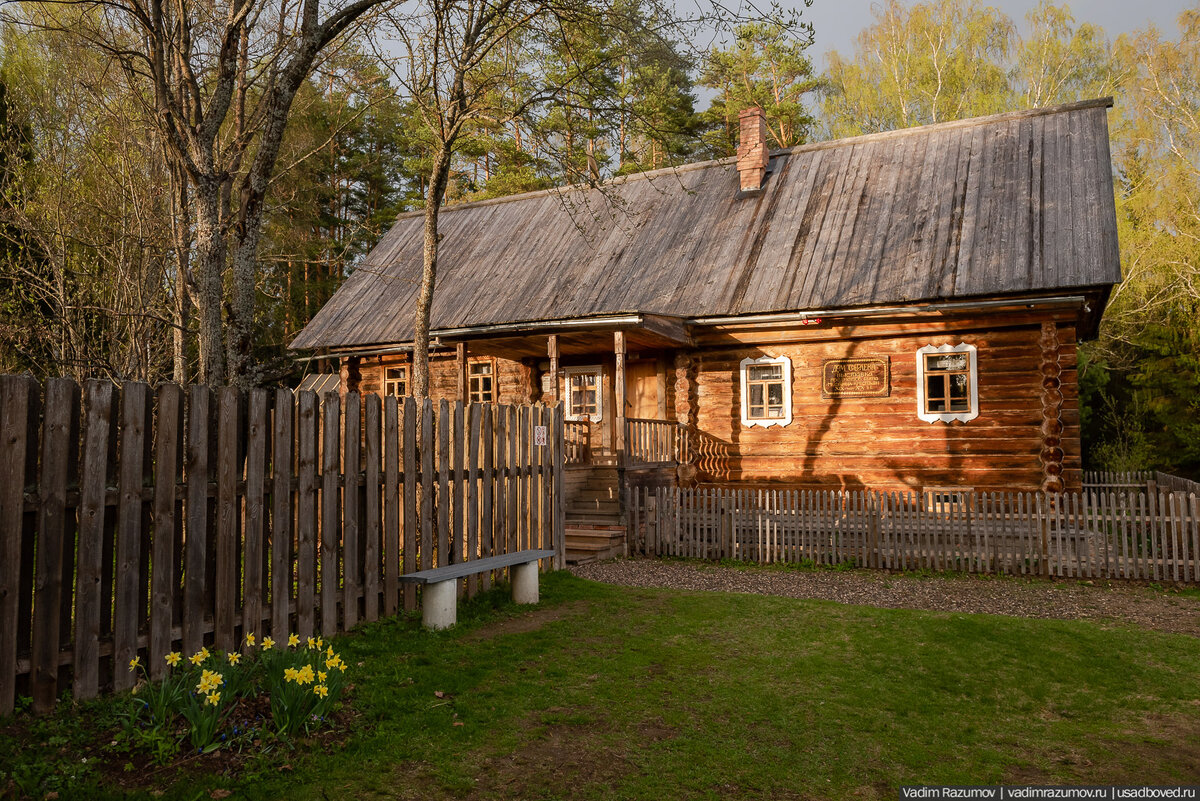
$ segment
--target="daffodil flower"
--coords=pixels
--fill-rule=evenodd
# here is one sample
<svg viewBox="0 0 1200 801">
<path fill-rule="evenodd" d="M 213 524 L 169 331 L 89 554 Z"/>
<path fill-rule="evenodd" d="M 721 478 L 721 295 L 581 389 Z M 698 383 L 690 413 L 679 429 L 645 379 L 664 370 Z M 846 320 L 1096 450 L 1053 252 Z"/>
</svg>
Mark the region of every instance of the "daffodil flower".
<svg viewBox="0 0 1200 801">
<path fill-rule="evenodd" d="M 180 652 L 171 652 L 165 656 L 165 660 L 169 666 L 173 667 L 178 665 L 182 658 Z"/>
<path fill-rule="evenodd" d="M 206 696 L 206 702 L 210 705 L 217 706 L 219 703 L 221 693 L 215 691 Z"/>
<path fill-rule="evenodd" d="M 232 652 L 227 655 L 228 660 L 231 665 L 237 665 L 241 658 L 241 654 L 234 652 Z"/>
<path fill-rule="evenodd" d="M 295 634 L 290 634 L 288 640 L 288 647 L 295 647 L 299 645 L 300 641 L 299 636 Z"/>
<path fill-rule="evenodd" d="M 135 671 L 140 665 L 140 657 L 135 656 L 129 663 L 129 668 L 131 672 Z"/>
<path fill-rule="evenodd" d="M 263 638 L 262 645 L 263 649 L 271 649 L 275 646 L 274 640 L 268 636 Z"/>
<path fill-rule="evenodd" d="M 320 684 L 314 687 L 314 693 L 320 697 L 325 698 L 328 694 L 328 690 L 326 686 L 322 684 Z"/>
<path fill-rule="evenodd" d="M 254 646 L 256 641 L 256 636 L 252 632 L 246 634 L 246 644 L 249 646 Z"/>
</svg>

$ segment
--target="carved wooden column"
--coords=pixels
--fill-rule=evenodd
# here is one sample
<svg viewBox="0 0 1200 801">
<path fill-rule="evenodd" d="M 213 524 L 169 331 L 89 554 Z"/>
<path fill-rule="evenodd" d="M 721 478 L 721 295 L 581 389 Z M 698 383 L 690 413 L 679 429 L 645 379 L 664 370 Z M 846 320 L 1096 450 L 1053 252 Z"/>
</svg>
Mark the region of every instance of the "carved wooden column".
<svg viewBox="0 0 1200 801">
<path fill-rule="evenodd" d="M 1063 424 L 1061 418 L 1063 399 L 1061 388 L 1061 368 L 1057 327 L 1053 321 L 1042 323 L 1040 336 L 1042 389 L 1041 393 L 1042 421 L 1041 427 L 1042 445 L 1040 455 L 1043 477 L 1040 489 L 1045 492 L 1061 492 L 1064 488 L 1062 475 L 1064 455 L 1062 444 Z"/>
<path fill-rule="evenodd" d="M 359 392 L 361 377 L 361 357 L 349 356 L 342 359 L 340 366 L 339 394 L 343 399 L 348 392 Z"/>
<path fill-rule="evenodd" d="M 615 448 L 619 463 L 624 464 L 626 452 L 626 438 L 625 433 L 626 416 L 625 412 L 626 398 L 626 344 L 625 333 L 617 330 L 614 334 L 614 350 L 615 360 L 614 383 L 614 436 Z"/>
<path fill-rule="evenodd" d="M 457 386 L 457 395 L 464 405 L 468 404 L 470 400 L 469 393 L 469 386 L 467 372 L 467 344 L 464 342 L 458 342 L 456 348 Z"/>
<path fill-rule="evenodd" d="M 549 373 L 551 378 L 551 384 L 552 392 L 550 400 L 552 405 L 557 405 L 560 400 L 559 377 L 559 357 L 557 335 L 552 333 L 548 338 Z"/>
</svg>

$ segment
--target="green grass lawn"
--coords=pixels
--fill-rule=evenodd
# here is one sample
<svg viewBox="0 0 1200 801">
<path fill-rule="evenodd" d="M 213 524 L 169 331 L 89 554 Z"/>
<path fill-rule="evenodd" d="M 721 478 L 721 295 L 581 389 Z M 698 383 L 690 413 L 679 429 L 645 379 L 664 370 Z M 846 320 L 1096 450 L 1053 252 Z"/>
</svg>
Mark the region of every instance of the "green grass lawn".
<svg viewBox="0 0 1200 801">
<path fill-rule="evenodd" d="M 228 787 L 238 797 L 269 799 L 415 798 L 590 799 L 895 798 L 899 783 L 1196 783 L 1200 778 L 1200 639 L 1090 623 L 868 608 L 763 596 L 617 588 L 556 574 L 543 577 L 543 602 L 536 610 L 514 607 L 496 593 L 466 607 L 452 633 L 427 633 L 412 618 L 376 624 L 339 640 L 339 649 L 351 666 L 357 715 L 344 746 L 272 757 L 242 779 L 191 775 L 167 790 L 166 798 L 208 798 L 213 788 Z"/>
</svg>

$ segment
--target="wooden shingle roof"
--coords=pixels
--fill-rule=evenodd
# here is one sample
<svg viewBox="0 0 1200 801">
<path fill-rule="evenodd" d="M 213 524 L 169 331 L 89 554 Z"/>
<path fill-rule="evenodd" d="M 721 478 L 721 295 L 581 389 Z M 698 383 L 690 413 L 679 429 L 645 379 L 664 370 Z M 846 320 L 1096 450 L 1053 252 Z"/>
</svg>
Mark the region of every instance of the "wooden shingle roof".
<svg viewBox="0 0 1200 801">
<path fill-rule="evenodd" d="M 1109 286 L 1121 280 L 1106 111 L 1112 101 L 1104 99 L 807 145 L 775 153 L 761 193 L 741 195 L 734 161 L 727 159 L 631 176 L 600 187 L 558 189 L 447 207 L 440 214 L 441 248 L 431 328 L 440 329 L 639 312 L 687 318 L 811 310 L 1049 292 Z M 422 217 L 418 212 L 403 215 L 293 343 L 295 348 L 350 347 L 408 342 L 421 273 Z"/>
</svg>

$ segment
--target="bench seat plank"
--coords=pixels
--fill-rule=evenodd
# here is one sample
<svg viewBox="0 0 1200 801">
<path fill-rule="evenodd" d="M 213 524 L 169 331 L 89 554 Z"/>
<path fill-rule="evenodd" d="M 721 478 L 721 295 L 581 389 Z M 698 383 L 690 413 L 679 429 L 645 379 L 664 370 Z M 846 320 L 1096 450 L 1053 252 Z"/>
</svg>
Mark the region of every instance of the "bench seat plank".
<svg viewBox="0 0 1200 801">
<path fill-rule="evenodd" d="M 484 558 L 406 574 L 399 577 L 399 581 L 407 583 L 426 584 L 451 580 L 515 565 L 523 564 L 554 556 L 556 551 L 550 549 L 532 549 Z"/>
</svg>

